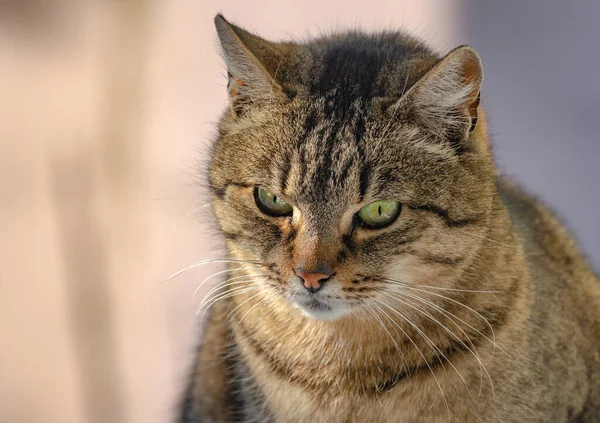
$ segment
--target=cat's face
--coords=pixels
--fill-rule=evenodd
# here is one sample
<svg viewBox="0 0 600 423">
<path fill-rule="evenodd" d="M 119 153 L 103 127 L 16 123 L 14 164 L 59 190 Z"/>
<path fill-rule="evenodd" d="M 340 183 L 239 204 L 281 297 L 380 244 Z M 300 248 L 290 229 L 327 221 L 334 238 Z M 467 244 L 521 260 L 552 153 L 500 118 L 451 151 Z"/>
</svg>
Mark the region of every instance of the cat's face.
<svg viewBox="0 0 600 423">
<path fill-rule="evenodd" d="M 488 150 L 475 141 L 473 128 L 477 114 L 468 107 L 477 99 L 478 85 L 471 84 L 460 92 L 440 96 L 440 107 L 455 107 L 446 114 L 436 108 L 434 90 L 443 88 L 444 78 L 456 78 L 457 72 L 473 73 L 473 52 L 457 52 L 431 72 L 432 57 L 391 61 L 388 66 L 370 69 L 377 77 L 368 82 L 374 86 L 364 90 L 365 71 L 336 69 L 337 80 L 328 73 L 344 55 L 328 56 L 326 47 L 302 49 L 307 65 L 292 61 L 297 69 L 294 79 L 286 69 L 294 95 L 272 89 L 265 98 L 253 98 L 248 86 L 259 77 L 234 74 L 245 66 L 229 63 L 232 108 L 222 118 L 219 137 L 212 152 L 209 180 L 214 194 L 214 210 L 234 258 L 253 262 L 248 273 L 266 289 L 281 296 L 313 318 L 330 320 L 370 306 L 383 307 L 389 299 L 410 301 L 410 297 L 401 297 L 401 286 L 449 287 L 477 252 L 491 203 L 493 172 Z M 377 95 L 386 92 L 385 76 L 402 77 L 404 87 L 399 95 L 390 87 L 390 96 Z M 227 60 L 227 42 L 221 33 Z M 352 44 L 343 47 L 352 52 Z M 222 31 L 234 30 L 227 25 Z"/>
</svg>

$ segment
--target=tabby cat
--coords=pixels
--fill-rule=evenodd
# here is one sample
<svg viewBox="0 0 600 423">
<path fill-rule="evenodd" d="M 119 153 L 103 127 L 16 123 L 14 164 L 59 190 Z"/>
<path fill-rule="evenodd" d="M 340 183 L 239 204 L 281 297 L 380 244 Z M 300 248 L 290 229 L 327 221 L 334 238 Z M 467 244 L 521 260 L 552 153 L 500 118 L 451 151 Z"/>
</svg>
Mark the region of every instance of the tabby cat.
<svg viewBox="0 0 600 423">
<path fill-rule="evenodd" d="M 226 280 L 213 291 L 200 345 L 180 419 L 186 422 L 600 422 L 600 285 L 568 232 L 545 207 L 499 176 L 491 155 L 484 111 L 479 103 L 483 72 L 480 56 L 468 45 L 456 48 L 441 58 L 419 41 L 401 32 L 367 33 L 352 31 L 318 37 L 304 42 L 269 42 L 217 16 L 215 22 L 228 72 L 229 107 L 222 115 L 207 171 L 214 213 L 227 243 L 229 266 Z"/>
</svg>

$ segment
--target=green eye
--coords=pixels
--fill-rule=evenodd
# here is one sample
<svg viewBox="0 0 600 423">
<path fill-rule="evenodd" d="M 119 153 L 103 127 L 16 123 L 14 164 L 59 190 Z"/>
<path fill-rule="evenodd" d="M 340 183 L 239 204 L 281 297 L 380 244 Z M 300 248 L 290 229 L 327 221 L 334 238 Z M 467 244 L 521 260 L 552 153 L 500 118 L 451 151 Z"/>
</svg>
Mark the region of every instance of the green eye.
<svg viewBox="0 0 600 423">
<path fill-rule="evenodd" d="M 377 229 L 385 227 L 394 222 L 399 215 L 401 210 L 401 203 L 394 201 L 387 201 L 377 201 L 369 204 L 360 209 L 358 216 L 361 226 L 371 229 Z"/>
<path fill-rule="evenodd" d="M 285 201 L 279 197 L 269 192 L 262 188 L 256 187 L 254 193 L 255 201 L 260 210 L 269 215 L 274 216 L 290 216 L 292 213 L 292 206 Z"/>
</svg>

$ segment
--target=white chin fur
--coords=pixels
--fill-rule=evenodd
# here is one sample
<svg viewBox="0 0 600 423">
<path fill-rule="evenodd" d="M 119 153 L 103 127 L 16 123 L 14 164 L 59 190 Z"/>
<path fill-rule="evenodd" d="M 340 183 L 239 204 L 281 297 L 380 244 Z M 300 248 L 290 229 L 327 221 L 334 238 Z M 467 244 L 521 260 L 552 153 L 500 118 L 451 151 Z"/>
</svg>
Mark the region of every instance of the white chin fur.
<svg viewBox="0 0 600 423">
<path fill-rule="evenodd" d="M 294 303 L 297 308 L 301 311 L 303 315 L 309 318 L 318 320 L 329 321 L 334 321 L 347 314 L 350 310 L 345 307 L 330 307 L 327 309 L 320 310 L 308 307 L 301 304 Z"/>
</svg>

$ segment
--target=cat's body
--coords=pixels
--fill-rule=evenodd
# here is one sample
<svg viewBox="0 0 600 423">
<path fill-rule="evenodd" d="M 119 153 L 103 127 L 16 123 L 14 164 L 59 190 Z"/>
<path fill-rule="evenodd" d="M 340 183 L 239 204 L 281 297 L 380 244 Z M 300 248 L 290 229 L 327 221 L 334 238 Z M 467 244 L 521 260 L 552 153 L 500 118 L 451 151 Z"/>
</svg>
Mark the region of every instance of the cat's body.
<svg viewBox="0 0 600 423">
<path fill-rule="evenodd" d="M 497 176 L 488 145 L 485 119 L 478 103 L 481 71 L 478 56 L 469 48 L 456 49 L 441 61 L 419 44 L 398 34 L 335 36 L 304 45 L 267 43 L 216 17 L 230 75 L 231 110 L 224 115 L 211 160 L 210 179 L 217 217 L 229 244 L 232 277 L 222 291 L 231 293 L 215 303 L 206 324 L 186 400 L 183 422 L 525 422 L 600 422 L 600 285 L 566 231 L 548 211 Z M 382 218 L 382 199 L 402 202 L 402 210 L 379 226 L 358 223 L 366 204 L 380 203 L 377 218 Z M 265 204 L 258 187 L 265 187 L 287 201 Z"/>
</svg>

